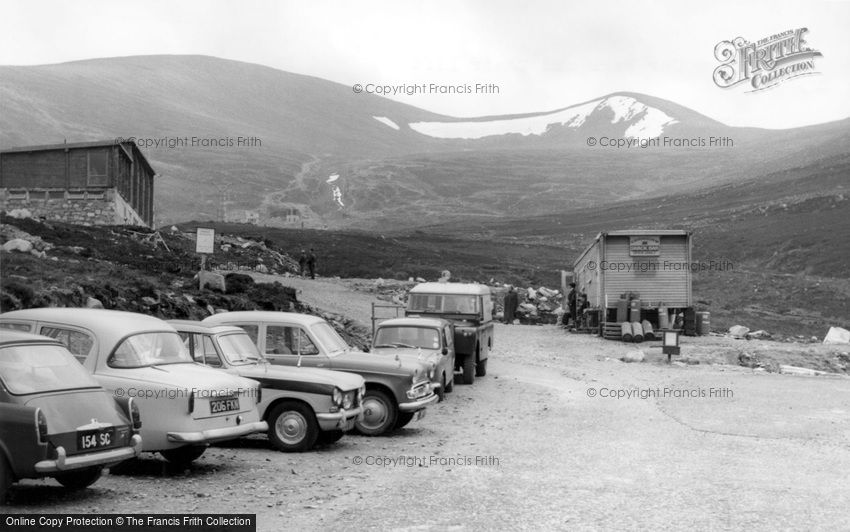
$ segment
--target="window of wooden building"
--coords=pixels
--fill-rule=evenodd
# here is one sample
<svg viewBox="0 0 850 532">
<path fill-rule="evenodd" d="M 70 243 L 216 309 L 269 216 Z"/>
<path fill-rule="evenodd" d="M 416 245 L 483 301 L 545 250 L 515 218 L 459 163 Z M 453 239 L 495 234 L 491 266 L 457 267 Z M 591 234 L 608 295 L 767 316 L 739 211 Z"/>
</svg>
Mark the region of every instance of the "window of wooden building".
<svg viewBox="0 0 850 532">
<path fill-rule="evenodd" d="M 105 150 L 93 150 L 87 152 L 88 160 L 88 165 L 87 180 L 88 186 L 109 186 L 109 180 L 108 170 L 109 152 Z"/>
</svg>

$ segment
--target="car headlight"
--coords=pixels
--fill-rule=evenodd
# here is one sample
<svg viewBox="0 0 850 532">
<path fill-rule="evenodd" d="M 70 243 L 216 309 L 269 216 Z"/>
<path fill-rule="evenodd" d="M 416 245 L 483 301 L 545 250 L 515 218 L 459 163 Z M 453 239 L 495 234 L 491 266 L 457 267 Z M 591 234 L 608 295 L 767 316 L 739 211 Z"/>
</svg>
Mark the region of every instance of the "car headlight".
<svg viewBox="0 0 850 532">
<path fill-rule="evenodd" d="M 342 407 L 347 410 L 352 408 L 355 400 L 356 391 L 351 391 L 344 394 Z"/>
<path fill-rule="evenodd" d="M 334 405 L 338 407 L 342 406 L 343 400 L 343 395 L 342 391 L 338 388 L 334 388 L 333 395 L 333 401 Z"/>
</svg>

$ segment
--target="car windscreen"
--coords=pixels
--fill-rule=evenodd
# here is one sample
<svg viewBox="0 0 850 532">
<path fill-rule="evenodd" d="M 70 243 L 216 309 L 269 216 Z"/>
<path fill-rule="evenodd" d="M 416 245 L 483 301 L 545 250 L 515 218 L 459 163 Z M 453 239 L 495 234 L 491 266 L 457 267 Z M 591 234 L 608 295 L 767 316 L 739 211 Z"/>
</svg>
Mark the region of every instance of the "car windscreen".
<svg viewBox="0 0 850 532">
<path fill-rule="evenodd" d="M 232 334 L 224 334 L 218 337 L 218 344 L 223 354 L 229 363 L 233 365 L 239 365 L 255 363 L 262 358 L 256 346 L 248 334 L 238 333 Z"/>
<path fill-rule="evenodd" d="M 322 322 L 314 324 L 310 328 L 312 333 L 321 345 L 325 347 L 330 355 L 348 350 L 350 347 L 342 337 L 326 322 Z"/>
<path fill-rule="evenodd" d="M 479 296 L 473 295 L 426 294 L 411 294 L 408 305 L 407 310 L 414 312 L 433 313 L 456 314 L 473 314 L 477 315 L 479 312 Z"/>
<path fill-rule="evenodd" d="M 118 368 L 133 368 L 181 363 L 193 363 L 192 357 L 177 332 L 147 332 L 129 336 L 121 341 L 108 359 L 108 366 Z"/>
<path fill-rule="evenodd" d="M 99 387 L 99 385 L 83 367 L 63 346 L 53 345 L 19 345 L 0 348 L 0 376 L 7 390 L 14 394 L 28 394 L 80 388 Z"/>
<path fill-rule="evenodd" d="M 383 347 L 417 348 L 428 349 L 436 349 L 440 348 L 439 332 L 434 329 L 420 327 L 402 326 L 388 326 L 379 328 L 375 336 L 374 347 L 378 348 Z"/>
</svg>

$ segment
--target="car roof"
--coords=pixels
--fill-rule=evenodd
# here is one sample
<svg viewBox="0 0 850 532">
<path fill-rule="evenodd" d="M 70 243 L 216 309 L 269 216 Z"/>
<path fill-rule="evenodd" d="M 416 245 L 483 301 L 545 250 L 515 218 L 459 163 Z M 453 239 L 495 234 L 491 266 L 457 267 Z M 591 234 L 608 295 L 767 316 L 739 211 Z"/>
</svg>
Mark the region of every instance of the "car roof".
<svg viewBox="0 0 850 532">
<path fill-rule="evenodd" d="M 421 283 L 413 287 L 410 291 L 411 294 L 418 293 L 450 294 L 455 295 L 479 295 L 490 294 L 490 290 L 488 286 L 480 284 L 468 283 L 450 283 L 428 282 L 426 283 Z"/>
<path fill-rule="evenodd" d="M 407 318 L 394 318 L 385 320 L 380 322 L 376 325 L 377 327 L 386 326 L 406 326 L 423 327 L 440 328 L 452 322 L 439 318 L 427 318 L 409 317 Z"/>
<path fill-rule="evenodd" d="M 239 327 L 227 325 L 223 325 L 205 324 L 199 321 L 189 320 L 167 320 L 165 321 L 179 331 L 183 332 L 198 333 L 214 333 L 223 333 L 232 332 L 245 333 L 245 331 Z"/>
<path fill-rule="evenodd" d="M 307 314 L 270 311 L 233 311 L 215 314 L 204 319 L 201 323 L 205 325 L 218 324 L 250 322 L 272 322 L 283 320 L 304 325 L 308 325 L 319 322 L 324 322 L 323 318 Z"/>
<path fill-rule="evenodd" d="M 7 345 L 25 343 L 36 343 L 40 344 L 47 343 L 62 344 L 58 340 L 45 336 L 22 331 L 0 328 L 0 344 Z"/>
<path fill-rule="evenodd" d="M 129 335 L 145 332 L 176 332 L 174 328 L 161 319 L 151 316 L 129 312 L 113 310 L 81 308 L 51 307 L 11 311 L 0 314 L 0 320 L 5 321 L 23 320 L 30 321 L 37 321 L 75 326 L 87 329 L 95 334 L 100 342 L 110 347 Z"/>
</svg>

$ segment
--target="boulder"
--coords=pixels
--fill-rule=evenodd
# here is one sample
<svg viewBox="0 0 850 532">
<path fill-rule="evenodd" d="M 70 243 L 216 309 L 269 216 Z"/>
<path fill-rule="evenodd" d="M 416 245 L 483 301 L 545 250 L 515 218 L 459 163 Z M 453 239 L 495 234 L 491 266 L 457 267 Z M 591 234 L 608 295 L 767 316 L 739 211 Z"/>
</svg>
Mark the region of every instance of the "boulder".
<svg viewBox="0 0 850 532">
<path fill-rule="evenodd" d="M 267 266 L 263 264 L 258 264 L 255 268 L 256 272 L 265 274 L 269 273 L 269 270 Z"/>
<path fill-rule="evenodd" d="M 729 332 L 733 337 L 738 338 L 746 338 L 746 335 L 749 333 L 750 329 L 746 327 L 738 325 L 730 327 Z"/>
<path fill-rule="evenodd" d="M 633 350 L 635 351 L 630 351 L 625 354 L 620 360 L 624 362 L 631 363 L 637 363 L 645 361 L 645 353 L 641 350 Z"/>
<path fill-rule="evenodd" d="M 104 307 L 102 303 L 99 299 L 92 297 L 87 297 L 86 304 L 86 308 L 88 308 L 103 309 Z"/>
<path fill-rule="evenodd" d="M 199 288 L 201 289 L 208 288 L 212 290 L 216 290 L 224 293 L 226 290 L 225 277 L 218 273 L 203 270 L 198 273 L 199 281 Z"/>
<path fill-rule="evenodd" d="M 14 209 L 7 213 L 8 216 L 13 218 L 20 219 L 28 219 L 32 218 L 32 212 L 25 208 L 21 208 L 19 209 Z"/>
<path fill-rule="evenodd" d="M 25 253 L 30 253 L 33 249 L 33 244 L 26 240 L 19 238 L 14 239 L 10 240 L 3 244 L 2 249 L 9 252 L 14 251 Z"/>
<path fill-rule="evenodd" d="M 831 327 L 828 332 L 823 341 L 824 344 L 850 344 L 850 332 L 846 329 L 838 327 Z"/>
</svg>

